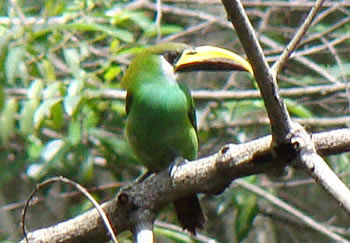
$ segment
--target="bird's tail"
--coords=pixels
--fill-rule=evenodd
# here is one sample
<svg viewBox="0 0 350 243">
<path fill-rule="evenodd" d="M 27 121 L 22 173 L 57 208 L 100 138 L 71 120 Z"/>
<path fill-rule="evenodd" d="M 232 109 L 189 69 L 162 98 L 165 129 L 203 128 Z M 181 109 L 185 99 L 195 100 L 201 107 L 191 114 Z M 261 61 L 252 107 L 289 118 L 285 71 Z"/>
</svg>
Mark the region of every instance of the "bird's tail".
<svg viewBox="0 0 350 243">
<path fill-rule="evenodd" d="M 187 197 L 179 199 L 175 201 L 174 200 L 174 205 L 177 217 L 179 222 L 183 229 L 184 229 L 190 232 L 191 234 L 196 235 L 196 229 L 203 229 L 205 221 L 205 218 L 201 208 L 201 206 L 198 198 L 197 195 L 192 195 Z"/>
</svg>

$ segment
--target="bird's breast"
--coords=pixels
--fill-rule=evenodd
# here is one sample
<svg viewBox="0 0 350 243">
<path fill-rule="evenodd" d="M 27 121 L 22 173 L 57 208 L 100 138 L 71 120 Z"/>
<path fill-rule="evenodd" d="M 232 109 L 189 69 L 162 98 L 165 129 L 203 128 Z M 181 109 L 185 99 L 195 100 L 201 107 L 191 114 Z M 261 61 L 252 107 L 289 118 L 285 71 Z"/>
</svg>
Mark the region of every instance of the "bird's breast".
<svg viewBox="0 0 350 243">
<path fill-rule="evenodd" d="M 149 86 L 145 85 L 140 93 L 133 93 L 130 110 L 128 115 L 127 130 L 127 136 L 130 144 L 134 152 L 141 162 L 153 170 L 152 166 L 157 165 L 162 169 L 169 165 L 175 157 L 180 156 L 190 159 L 195 156 L 197 149 L 197 140 L 196 133 L 188 117 L 188 111 L 189 105 L 186 96 L 178 86 L 160 87 Z"/>
</svg>

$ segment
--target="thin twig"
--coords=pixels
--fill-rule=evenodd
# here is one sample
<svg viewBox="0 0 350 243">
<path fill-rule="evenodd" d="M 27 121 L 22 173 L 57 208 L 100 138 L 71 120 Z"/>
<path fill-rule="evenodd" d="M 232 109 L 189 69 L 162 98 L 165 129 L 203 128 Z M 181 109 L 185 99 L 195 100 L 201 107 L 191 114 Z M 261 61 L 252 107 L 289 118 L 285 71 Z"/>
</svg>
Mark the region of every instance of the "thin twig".
<svg viewBox="0 0 350 243">
<path fill-rule="evenodd" d="M 333 196 L 333 197 L 345 211 L 350 215 L 350 190 L 346 186 L 332 170 L 328 166 L 326 162 L 316 153 L 303 153 L 301 156 L 301 160 L 305 160 L 303 164 L 307 169 L 309 173 L 314 179 L 319 184 L 330 194 Z"/>
<path fill-rule="evenodd" d="M 253 99 L 257 99 L 261 98 L 260 91 L 256 90 L 194 90 L 190 92 L 195 99 L 200 100 L 234 100 Z M 280 95 L 284 97 L 302 97 L 314 95 L 321 95 L 323 96 L 341 91 L 345 91 L 346 89 L 350 88 L 350 83 L 342 83 L 338 82 L 333 84 L 325 85 L 316 85 L 303 87 L 287 88 L 281 88 L 279 91 Z M 88 99 L 95 99 L 99 98 L 106 99 L 111 99 L 124 100 L 126 96 L 126 91 L 118 89 L 103 89 L 99 90 L 87 90 L 86 93 Z M 23 99 L 27 99 L 27 89 L 11 88 L 6 88 L 5 91 L 8 95 L 17 96 L 23 97 Z"/>
<path fill-rule="evenodd" d="M 312 22 L 318 12 L 321 8 L 323 3 L 326 0 L 318 0 L 312 8 L 309 14 L 301 27 L 300 27 L 295 35 L 284 50 L 280 57 L 278 61 L 273 65 L 272 70 L 274 77 L 276 78 L 278 74 L 287 61 L 289 57 L 296 48 L 307 31 L 311 25 Z"/>
<path fill-rule="evenodd" d="M 330 127 L 345 126 L 350 123 L 350 116 L 342 116 L 340 117 L 329 117 L 307 118 L 292 118 L 293 120 L 294 121 L 299 123 L 305 126 L 316 127 Z M 266 117 L 257 117 L 255 118 L 248 118 L 238 119 L 227 121 L 215 121 L 209 124 L 209 128 L 214 128 L 219 129 L 224 128 L 245 126 L 268 125 L 270 124 L 268 118 Z"/>
<path fill-rule="evenodd" d="M 307 216 L 303 213 L 295 208 L 289 205 L 273 195 L 266 191 L 260 188 L 241 179 L 236 179 L 235 183 L 248 190 L 262 197 L 282 209 L 293 215 L 299 219 L 310 227 L 319 232 L 338 242 L 349 243 L 347 240 L 335 233 L 331 231 L 325 226 L 315 221 L 311 218 Z"/>
<path fill-rule="evenodd" d="M 161 37 L 161 27 L 162 11 L 162 3 L 161 1 L 163 0 L 156 0 L 156 12 L 155 25 L 157 33 L 157 41 L 159 41 Z"/>
<path fill-rule="evenodd" d="M 21 219 L 21 224 L 24 237 L 27 243 L 28 243 L 27 233 L 25 225 L 25 221 L 26 213 L 32 199 L 37 191 L 44 186 L 58 181 L 66 183 L 72 185 L 83 194 L 88 198 L 88 199 L 94 206 L 100 215 L 110 235 L 113 242 L 117 243 L 119 242 L 114 232 L 110 222 L 107 216 L 101 207 L 97 202 L 86 189 L 79 184 L 67 178 L 65 178 L 61 176 L 57 177 L 54 177 L 44 181 L 44 182 L 37 184 L 35 189 L 33 190 L 28 199 L 26 202 L 25 206 L 23 209 Z"/>
<path fill-rule="evenodd" d="M 17 2 L 17 0 L 10 0 L 12 6 L 16 12 L 19 17 L 19 19 L 21 23 L 23 26 L 27 26 L 28 24 L 27 19 L 26 21 L 26 16 L 25 16 Z"/>
<path fill-rule="evenodd" d="M 115 189 L 129 184 L 132 182 L 114 182 L 116 183 L 111 183 L 100 186 L 89 188 L 87 189 L 89 193 L 94 192 L 102 191 L 110 189 Z M 27 201 L 26 199 L 26 201 L 22 201 L 8 204 L 4 206 L 0 207 L 0 213 L 14 210 L 22 208 L 26 205 Z M 70 198 L 75 197 L 82 194 L 77 191 L 73 191 L 71 192 L 64 192 L 59 194 L 54 197 L 58 198 Z M 45 200 L 45 198 L 43 197 L 33 197 L 30 202 L 29 206 L 32 206 L 36 205 Z"/>
<path fill-rule="evenodd" d="M 337 83 L 337 79 L 329 73 L 326 70 L 316 63 L 305 57 L 301 56 L 296 56 L 295 59 L 298 62 L 302 64 L 307 68 L 317 73 L 321 76 L 333 83 Z M 283 46 L 278 43 L 270 38 L 264 35 L 261 35 L 259 39 L 264 44 L 273 48 L 283 48 Z"/>
</svg>

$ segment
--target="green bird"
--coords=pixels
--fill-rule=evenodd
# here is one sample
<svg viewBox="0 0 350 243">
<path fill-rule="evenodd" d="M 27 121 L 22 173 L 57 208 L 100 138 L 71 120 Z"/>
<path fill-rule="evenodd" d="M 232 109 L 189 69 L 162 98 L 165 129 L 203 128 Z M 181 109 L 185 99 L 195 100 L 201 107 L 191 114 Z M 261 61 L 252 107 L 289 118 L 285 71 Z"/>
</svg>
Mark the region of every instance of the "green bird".
<svg viewBox="0 0 350 243">
<path fill-rule="evenodd" d="M 193 161 L 197 155 L 198 145 L 196 116 L 192 97 L 187 87 L 177 82 L 176 72 L 208 70 L 212 71 L 219 70 L 240 70 L 252 73 L 252 67 L 245 59 L 227 50 L 211 46 L 203 46 L 194 48 L 182 43 L 165 43 L 146 48 L 134 58 L 122 79 L 121 86 L 127 90 L 126 107 L 127 118 L 126 134 L 129 145 L 139 161 L 151 172 L 156 173 L 171 166 L 173 162 L 179 158 Z M 203 228 L 205 218 L 196 193 L 177 200 L 173 202 L 179 223 L 186 230 L 195 235 L 196 229 Z"/>
</svg>

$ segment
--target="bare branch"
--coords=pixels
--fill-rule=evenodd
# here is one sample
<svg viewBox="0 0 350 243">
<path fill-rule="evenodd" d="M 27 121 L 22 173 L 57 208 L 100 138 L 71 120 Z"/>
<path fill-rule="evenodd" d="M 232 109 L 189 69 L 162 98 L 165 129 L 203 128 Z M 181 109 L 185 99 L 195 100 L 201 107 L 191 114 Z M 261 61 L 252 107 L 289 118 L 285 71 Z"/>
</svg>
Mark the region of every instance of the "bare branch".
<svg viewBox="0 0 350 243">
<path fill-rule="evenodd" d="M 194 99 L 203 100 L 235 100 L 252 99 L 256 99 L 261 98 L 260 91 L 258 90 L 192 90 L 191 93 Z M 288 88 L 281 88 L 279 91 L 280 95 L 284 97 L 301 97 L 311 95 L 321 95 L 323 96 L 345 90 L 350 88 L 350 83 L 342 83 L 338 82 L 333 84 L 325 85 L 318 85 L 302 87 Z M 97 91 L 95 90 L 87 90 L 87 97 L 91 99 L 99 98 L 106 99 L 113 99 L 124 100 L 126 96 L 126 91 L 117 89 L 102 89 Z M 15 96 L 20 98 L 27 99 L 27 89 L 11 88 L 6 88 L 5 90 L 7 94 Z"/>
<path fill-rule="evenodd" d="M 304 213 L 289 205 L 278 198 L 256 186 L 247 182 L 243 180 L 240 179 L 235 181 L 235 183 L 264 198 L 276 206 L 281 208 L 297 218 L 313 229 L 325 235 L 338 242 L 348 243 L 350 241 L 348 241 L 342 237 L 328 229 L 327 227 L 321 224 L 320 224 Z"/>
<path fill-rule="evenodd" d="M 333 198 L 336 199 L 340 206 L 350 215 L 350 191 L 339 178 L 328 166 L 324 160 L 319 155 L 315 153 L 309 154 L 308 153 L 303 155 L 304 164 L 312 177 L 330 194 L 333 195 Z"/>
<path fill-rule="evenodd" d="M 61 176 L 59 177 L 54 177 L 44 181 L 36 186 L 36 187 L 30 195 L 23 209 L 21 222 L 23 233 L 25 238 L 25 242 L 29 242 L 27 235 L 25 224 L 25 222 L 26 212 L 31 201 L 37 191 L 44 186 L 57 181 L 66 183 L 72 185 L 78 190 L 85 196 L 87 197 L 89 201 L 93 204 L 101 218 L 107 229 L 110 235 L 112 242 L 116 242 L 117 243 L 119 242 L 113 230 L 109 220 L 102 208 L 87 190 L 79 184 L 67 178 Z"/>
<path fill-rule="evenodd" d="M 298 30 L 294 37 L 293 38 L 286 47 L 280 57 L 278 61 L 273 65 L 272 70 L 273 74 L 276 78 L 278 73 L 279 73 L 283 66 L 285 64 L 289 57 L 296 48 L 300 42 L 303 37 L 304 37 L 306 32 L 309 28 L 318 11 L 321 9 L 322 5 L 325 0 L 318 0 L 312 8 L 309 14 L 303 24 Z"/>
<path fill-rule="evenodd" d="M 292 143 L 300 149 L 297 158 L 294 162 L 298 165 L 302 165 L 315 180 L 319 184 L 335 199 L 346 212 L 350 215 L 350 191 L 334 172 L 330 169 L 324 160 L 316 153 L 316 149 L 312 140 L 305 130 L 301 128 L 295 131 L 297 135 L 292 138 Z"/>
<path fill-rule="evenodd" d="M 275 78 L 271 72 L 263 53 L 262 49 L 256 37 L 253 27 L 252 27 L 240 1 L 236 0 L 230 1 L 226 0 L 222 0 L 229 18 L 234 26 L 249 60 L 253 67 L 255 78 L 257 80 L 271 124 L 271 128 L 274 139 L 277 144 L 285 142 L 287 137 L 290 132 L 292 124 L 287 110 L 283 102 L 278 93 L 278 87 Z"/>
<path fill-rule="evenodd" d="M 183 196 L 197 192 L 212 193 L 221 193 L 234 179 L 257 173 L 267 172 L 271 170 L 285 166 L 294 159 L 292 154 L 286 152 L 282 157 L 277 157 L 270 150 L 271 140 L 271 136 L 267 136 L 250 142 L 238 145 L 226 145 L 217 153 L 211 156 L 204 158 L 179 166 L 173 178 L 169 177 L 168 169 L 148 178 L 141 183 L 132 185 L 122 190 L 118 197 L 102 205 L 103 209 L 111 220 L 116 231 L 121 232 L 125 230 L 134 228 L 135 223 L 130 216 L 139 208 L 146 211 L 156 213 L 165 205 Z M 100 240 L 108 238 L 99 215 L 96 209 L 93 209 L 77 217 L 50 227 L 41 229 L 28 234 L 29 241 L 53 242 L 60 239 L 60 242 L 88 242 L 98 236 Z M 350 129 L 343 129 L 330 132 L 326 132 L 313 135 L 313 141 L 319 153 L 325 155 L 334 151 L 342 152 L 350 151 L 350 146 L 343 146 L 342 139 L 350 140 Z M 331 141 L 326 141 L 328 137 Z"/>
</svg>

